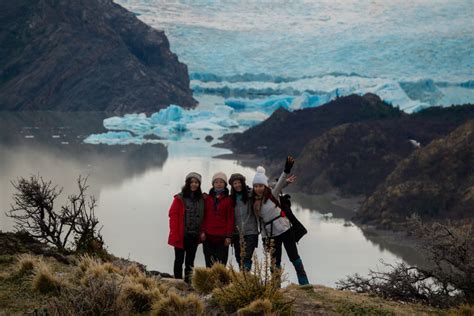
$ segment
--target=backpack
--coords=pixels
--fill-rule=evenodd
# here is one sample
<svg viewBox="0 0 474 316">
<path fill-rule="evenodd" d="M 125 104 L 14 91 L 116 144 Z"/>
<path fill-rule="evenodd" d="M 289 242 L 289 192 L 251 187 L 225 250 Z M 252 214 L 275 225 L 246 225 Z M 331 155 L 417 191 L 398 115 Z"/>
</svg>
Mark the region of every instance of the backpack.
<svg viewBox="0 0 474 316">
<path fill-rule="evenodd" d="M 282 211 L 279 217 L 287 217 L 291 224 L 294 232 L 296 243 L 308 232 L 302 223 L 298 220 L 294 214 L 291 209 L 291 196 L 288 194 L 279 194 L 279 201 L 273 197 L 272 194 L 270 198 Z"/>
</svg>

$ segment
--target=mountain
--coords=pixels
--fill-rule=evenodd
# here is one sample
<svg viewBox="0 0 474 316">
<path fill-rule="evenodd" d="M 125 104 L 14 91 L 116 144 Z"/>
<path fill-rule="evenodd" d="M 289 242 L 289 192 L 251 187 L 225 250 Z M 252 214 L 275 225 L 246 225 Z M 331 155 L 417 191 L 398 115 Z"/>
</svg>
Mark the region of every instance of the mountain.
<svg viewBox="0 0 474 316">
<path fill-rule="evenodd" d="M 438 107 L 430 108 L 414 114 L 389 119 L 343 124 L 328 130 L 305 145 L 300 155 L 294 171 L 299 177 L 298 181 L 302 190 L 309 193 L 330 191 L 337 188 L 341 193 L 351 195 L 364 195 L 369 196 L 376 188 L 393 171 L 400 161 L 406 158 L 420 147 L 424 147 L 437 138 L 444 137 L 469 119 L 474 119 L 474 106 L 470 105 L 442 108 Z"/>
<path fill-rule="evenodd" d="M 407 157 L 419 147 L 425 146 L 435 139 L 445 136 L 470 119 L 474 119 L 474 105 L 470 104 L 447 107 L 431 107 L 412 114 L 407 114 L 385 103 L 377 95 L 367 94 L 363 96 L 353 95 L 339 98 L 319 107 L 300 110 L 292 112 L 280 109 L 262 123 L 242 133 L 224 135 L 224 146 L 232 149 L 235 153 L 253 154 L 265 159 L 265 164 L 272 173 L 278 174 L 282 159 L 289 154 L 296 156 L 297 162 L 293 171 L 298 177 L 297 185 L 299 190 L 308 193 L 322 193 L 335 190 L 344 195 L 371 195 L 379 184 L 393 171 L 399 162 Z"/>
<path fill-rule="evenodd" d="M 375 221 L 382 224 L 398 220 L 403 220 L 415 213 L 424 218 L 447 218 L 451 219 L 466 218 L 472 218 L 474 209 L 474 120 L 470 120 L 445 137 L 435 140 L 425 147 L 415 151 L 407 158 L 400 162 L 390 175 L 364 203 L 357 217 L 365 222 Z"/>
<path fill-rule="evenodd" d="M 345 97 L 338 98 L 322 106 L 290 112 L 282 108 L 278 109 L 266 120 L 260 124 L 242 133 L 230 134 L 223 136 L 224 146 L 231 148 L 235 153 L 243 153 L 260 154 L 269 159 L 276 158 L 280 159 L 288 154 L 299 155 L 303 148 L 308 142 L 331 128 L 345 123 L 399 117 L 407 114 L 382 101 L 377 95 L 369 94 L 362 96 L 353 94 Z"/>
<path fill-rule="evenodd" d="M 153 112 L 172 103 L 191 108 L 197 104 L 189 87 L 189 79 L 186 65 L 179 62 L 177 56 L 170 51 L 170 45 L 164 32 L 154 29 L 140 21 L 136 16 L 111 0 L 89 0 L 79 1 L 57 0 L 5 0 L 0 3 L 0 93 L 0 110 L 18 111 L 33 110 L 64 111 Z"/>
</svg>

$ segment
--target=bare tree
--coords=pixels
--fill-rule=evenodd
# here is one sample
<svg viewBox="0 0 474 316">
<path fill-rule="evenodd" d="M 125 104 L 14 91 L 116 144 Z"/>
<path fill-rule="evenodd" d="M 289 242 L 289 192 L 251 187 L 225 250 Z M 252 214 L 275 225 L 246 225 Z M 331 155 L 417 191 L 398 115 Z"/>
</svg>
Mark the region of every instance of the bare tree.
<svg viewBox="0 0 474 316">
<path fill-rule="evenodd" d="M 79 176 L 76 182 L 80 193 L 69 195 L 66 204 L 58 208 L 54 206 L 55 201 L 62 192 L 57 186 L 53 186 L 51 181 L 45 182 L 41 176 L 32 176 L 28 179 L 20 178 L 12 184 L 16 190 L 13 196 L 14 202 L 6 215 L 14 219 L 16 229 L 25 231 L 33 237 L 56 246 L 60 252 L 69 252 L 72 245 L 79 251 L 89 251 L 94 243 L 101 248 L 103 244 L 98 220 L 95 214 L 96 200 L 94 196 L 87 197 L 86 192 L 88 188 L 87 178 Z"/>
<path fill-rule="evenodd" d="M 369 269 L 369 275 L 365 277 L 355 274 L 337 282 L 338 289 L 369 293 L 392 299 L 413 302 L 420 302 L 441 307 L 446 307 L 474 301 L 474 245 L 473 241 L 474 231 L 472 224 L 452 226 L 449 222 L 445 224 L 438 223 L 422 224 L 418 217 L 410 221 L 422 241 L 422 245 L 429 255 L 433 266 L 428 268 L 409 266 L 403 263 L 398 263 L 394 265 L 383 263 L 391 269 L 387 272 L 377 272 Z"/>
</svg>

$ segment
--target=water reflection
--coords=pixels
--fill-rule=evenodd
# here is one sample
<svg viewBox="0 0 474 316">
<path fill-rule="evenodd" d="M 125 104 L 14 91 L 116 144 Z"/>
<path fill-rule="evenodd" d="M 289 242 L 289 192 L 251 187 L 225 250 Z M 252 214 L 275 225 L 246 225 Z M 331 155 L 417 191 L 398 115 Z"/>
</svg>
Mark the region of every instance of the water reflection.
<svg viewBox="0 0 474 316">
<path fill-rule="evenodd" d="M 168 145 L 156 144 L 119 146 L 89 145 L 82 143 L 82 139 L 89 134 L 103 131 L 102 123 L 104 113 L 0 113 L 0 181 L 1 189 L 0 211 L 6 211 L 9 207 L 13 191 L 9 181 L 18 177 L 39 174 L 64 188 L 65 195 L 76 191 L 75 180 L 79 174 L 89 176 L 90 192 L 98 198 L 97 216 L 104 227 L 102 231 L 108 250 L 117 255 L 142 262 L 152 269 L 165 272 L 171 272 L 174 255 L 173 249 L 167 245 L 168 229 L 168 209 L 174 195 L 179 191 L 185 176 L 189 171 L 199 171 L 203 176 L 203 190 L 209 190 L 213 173 L 223 170 L 227 173 L 240 172 L 251 181 L 255 171 L 252 166 L 244 166 L 236 160 L 210 157 L 227 151 L 210 147 L 202 142 L 177 143 Z M 380 264 L 379 259 L 392 263 L 403 258 L 410 263 L 419 263 L 417 252 L 362 231 L 359 227 L 344 225 L 353 213 L 350 202 L 338 203 L 330 196 L 307 196 L 292 193 L 294 211 L 310 232 L 300 241 L 299 248 L 311 282 L 333 286 L 336 281 L 351 273 L 367 273 L 369 268 L 385 268 Z M 286 267 L 290 281 L 296 282 L 296 277 L 287 257 L 283 254 L 283 263 Z M 12 229 L 12 222 L 0 212 L 0 230 Z M 203 266 L 205 261 L 199 246 L 196 262 L 196 266 Z M 231 262 L 235 263 L 235 257 L 231 255 Z M 332 213 L 332 217 L 322 215 Z M 261 244 L 258 250 L 261 256 Z"/>
<path fill-rule="evenodd" d="M 60 187 L 64 187 L 63 200 L 68 193 L 77 192 L 76 180 L 79 175 L 88 176 L 88 182 L 90 186 L 89 193 L 99 197 L 102 189 L 119 185 L 126 179 L 139 176 L 148 170 L 162 167 L 168 156 L 167 148 L 161 144 L 156 144 L 119 146 L 95 145 L 84 144 L 82 141 L 89 133 L 103 130 L 102 123 L 105 113 L 79 113 L 33 112 L 14 113 L 0 112 L 0 198 L 0 229 L 7 230 L 12 229 L 12 222 L 2 213 L 9 209 L 13 189 L 9 181 L 22 177 L 28 177 L 32 175 L 41 175 L 46 180 L 51 180 Z"/>
</svg>

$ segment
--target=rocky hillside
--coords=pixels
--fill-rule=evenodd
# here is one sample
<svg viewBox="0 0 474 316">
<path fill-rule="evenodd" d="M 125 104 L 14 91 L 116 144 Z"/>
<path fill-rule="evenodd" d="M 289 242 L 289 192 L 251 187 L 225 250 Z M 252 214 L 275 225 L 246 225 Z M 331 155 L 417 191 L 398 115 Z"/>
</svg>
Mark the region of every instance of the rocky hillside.
<svg viewBox="0 0 474 316">
<path fill-rule="evenodd" d="M 370 195 L 375 189 L 395 168 L 400 161 L 407 157 L 418 148 L 426 146 L 433 140 L 445 136 L 467 120 L 474 119 L 474 106 L 455 106 L 447 108 L 430 108 L 415 114 L 389 119 L 346 124 L 338 126 L 327 131 L 320 136 L 307 143 L 298 158 L 298 162 L 295 166 L 295 173 L 299 175 L 299 181 L 303 189 L 308 192 L 324 192 L 335 188 L 345 194 L 355 194 Z"/>
<path fill-rule="evenodd" d="M 403 220 L 415 212 L 423 218 L 447 218 L 451 219 L 470 218 L 474 217 L 474 120 L 470 120 L 445 137 L 435 140 L 427 146 L 416 151 L 407 158 L 399 163 L 395 169 L 370 197 L 365 201 L 358 216 L 365 221 L 375 221 L 381 223 L 390 222 L 394 220 Z"/>
<path fill-rule="evenodd" d="M 297 156 L 309 141 L 319 136 L 329 129 L 345 123 L 399 117 L 406 114 L 385 103 L 377 96 L 373 94 L 367 94 L 363 96 L 353 95 L 339 98 L 319 107 L 290 112 L 282 108 L 274 112 L 271 117 L 262 123 L 242 133 L 224 135 L 224 145 L 232 149 L 237 153 L 260 154 L 269 159 L 276 157 L 280 159 L 289 153 Z"/>
<path fill-rule="evenodd" d="M 172 103 L 187 107 L 196 106 L 189 86 L 187 66 L 179 62 L 177 56 L 171 52 L 169 42 L 163 31 L 155 30 L 142 22 L 132 13 L 110 0 L 93 0 L 79 1 L 57 0 L 8 0 L 0 2 L 0 95 L 0 110 L 23 111 L 27 110 L 84 111 L 112 111 L 116 112 L 155 111 Z"/>
<path fill-rule="evenodd" d="M 200 284 L 199 290 L 188 285 L 181 280 L 175 280 L 168 275 L 149 271 L 141 264 L 109 255 L 106 259 L 101 259 L 73 254 L 66 256 L 58 254 L 54 255 L 54 250 L 21 234 L 7 233 L 0 232 L 0 315 L 40 314 L 45 315 L 120 315 L 235 315 L 238 307 L 238 315 L 277 315 L 278 299 L 290 307 L 284 315 L 291 313 L 298 315 L 410 315 L 455 314 L 464 310 L 457 308 L 443 310 L 426 305 L 388 300 L 379 297 L 338 290 L 319 285 L 309 285 L 302 287 L 291 285 L 275 292 L 272 299 L 257 299 L 258 288 L 250 279 L 244 282 L 240 281 L 239 286 L 246 291 L 238 292 L 221 292 L 220 287 L 227 289 L 236 286 L 230 277 L 230 269 L 217 267 L 210 270 L 198 267 L 200 272 L 209 276 L 204 283 L 194 282 L 196 286 Z M 212 292 L 208 294 L 201 293 L 205 286 Z M 245 307 L 247 301 L 254 301 Z M 209 273 L 213 271 L 219 273 L 215 275 Z M 473 309 L 465 307 L 466 312 Z M 241 278 L 240 274 L 236 274 L 236 278 Z M 224 282 L 232 282 L 227 286 Z M 225 308 L 232 308 L 232 312 Z"/>
<path fill-rule="evenodd" d="M 267 167 L 276 174 L 280 171 L 282 158 L 289 154 L 295 155 L 297 159 L 294 172 L 299 177 L 298 182 L 299 189 L 307 193 L 322 193 L 335 190 L 345 195 L 362 195 L 369 196 L 376 188 L 394 170 L 398 163 L 419 148 L 427 145 L 435 139 L 445 136 L 470 119 L 474 119 L 474 105 L 468 105 L 445 107 L 432 107 L 413 114 L 407 114 L 381 101 L 377 95 L 367 94 L 363 96 L 353 95 L 339 98 L 319 107 L 291 112 L 281 109 L 276 112 L 268 119 L 259 125 L 243 133 L 226 135 L 223 143 L 237 153 L 251 153 L 265 158 Z"/>
</svg>

